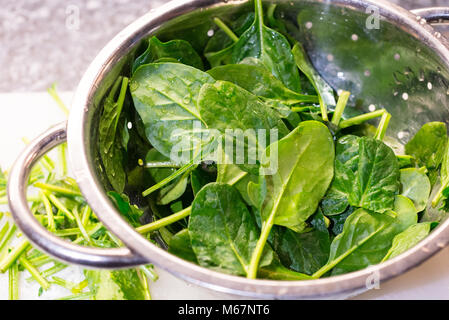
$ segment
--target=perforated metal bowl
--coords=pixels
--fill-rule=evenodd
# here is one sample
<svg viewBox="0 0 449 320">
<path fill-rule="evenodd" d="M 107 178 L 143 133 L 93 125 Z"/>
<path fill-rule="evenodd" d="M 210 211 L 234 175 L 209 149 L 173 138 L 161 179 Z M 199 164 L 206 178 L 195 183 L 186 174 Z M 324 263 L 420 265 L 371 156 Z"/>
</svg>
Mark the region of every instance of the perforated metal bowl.
<svg viewBox="0 0 449 320">
<path fill-rule="evenodd" d="M 96 148 L 99 115 L 101 111 L 101 101 L 118 75 L 126 73 L 139 45 L 152 34 L 164 40 L 182 38 L 190 40 L 199 48 L 208 40 L 207 31 L 213 27 L 212 17 L 231 18 L 254 8 L 246 1 L 190 0 L 171 2 L 147 14 L 125 29 L 110 42 L 95 59 L 84 76 L 77 89 L 67 128 L 70 162 L 81 191 L 99 218 L 127 247 L 119 249 L 99 249 L 80 247 L 53 236 L 34 219 L 25 200 L 26 183 L 30 168 L 43 154 L 56 145 L 66 140 L 66 123 L 56 126 L 31 143 L 17 161 L 10 174 L 8 189 L 9 205 L 17 224 L 34 245 L 61 260 L 90 267 L 118 268 L 151 262 L 177 276 L 206 287 L 230 293 L 262 298 L 307 298 L 344 297 L 366 290 L 366 283 L 374 279 L 384 281 L 398 275 L 419 264 L 449 243 L 449 221 L 444 222 L 416 247 L 387 262 L 345 275 L 310 281 L 288 281 L 252 280 L 220 273 L 197 266 L 174 256 L 150 243 L 123 220 L 106 195 L 106 189 L 102 184 L 102 172 L 98 170 Z M 421 11 L 418 16 L 385 1 L 340 0 L 330 1 L 278 1 L 277 13 L 294 25 L 292 35 L 304 44 L 317 70 L 337 90 L 342 89 L 351 91 L 356 107 L 366 111 L 375 108 L 386 108 L 392 115 L 388 135 L 404 142 L 428 121 L 449 121 L 449 42 L 422 19 L 427 15 L 433 19 L 446 18 L 449 10 L 435 10 Z M 380 19 L 377 29 L 375 21 L 378 12 Z"/>
</svg>

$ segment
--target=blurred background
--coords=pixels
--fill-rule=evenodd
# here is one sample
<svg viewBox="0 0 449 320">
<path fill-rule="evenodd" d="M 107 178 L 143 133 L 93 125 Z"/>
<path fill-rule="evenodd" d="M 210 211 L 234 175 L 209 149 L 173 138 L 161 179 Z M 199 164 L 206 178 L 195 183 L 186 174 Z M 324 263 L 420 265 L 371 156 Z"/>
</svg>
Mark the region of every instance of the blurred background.
<svg viewBox="0 0 449 320">
<path fill-rule="evenodd" d="M 0 92 L 45 91 L 53 82 L 57 82 L 59 90 L 68 91 L 75 89 L 82 75 L 91 61 L 106 43 L 124 27 L 148 11 L 161 5 L 168 1 L 160 0 L 26 0 L 0 0 L 0 63 L 1 67 L 0 80 Z M 437 6 L 449 6 L 449 0 L 391 0 L 395 3 L 409 9 Z"/>
</svg>

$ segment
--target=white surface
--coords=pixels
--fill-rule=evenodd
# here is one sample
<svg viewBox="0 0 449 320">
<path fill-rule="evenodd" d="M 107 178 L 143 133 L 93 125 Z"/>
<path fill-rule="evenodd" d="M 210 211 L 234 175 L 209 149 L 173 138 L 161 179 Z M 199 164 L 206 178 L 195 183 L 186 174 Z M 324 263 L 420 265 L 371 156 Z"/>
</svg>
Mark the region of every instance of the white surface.
<svg viewBox="0 0 449 320">
<path fill-rule="evenodd" d="M 22 137 L 33 138 L 37 136 L 50 126 L 64 120 L 65 116 L 59 109 L 47 93 L 13 93 L 9 94 L 0 94 L 0 151 L 0 165 L 5 169 L 10 167 L 16 157 L 23 148 Z M 364 299 L 449 299 L 449 248 L 447 248 L 417 268 L 380 286 L 379 290 L 373 290 L 357 297 Z M 151 292 L 154 299 L 226 299 L 232 297 L 225 294 L 211 291 L 187 283 L 174 277 L 165 271 L 157 270 L 160 278 L 157 282 L 151 284 Z M 28 283 L 23 276 L 21 280 L 20 295 L 21 299 L 36 299 L 39 286 L 35 283 Z M 81 267 L 70 267 L 59 275 L 75 282 L 82 280 Z M 50 299 L 69 295 L 69 291 L 54 285 L 53 288 L 42 295 L 41 299 Z M 0 299 L 8 299 L 8 274 L 0 274 Z M 69 104 L 71 96 L 70 92 L 61 94 L 64 101 Z"/>
</svg>

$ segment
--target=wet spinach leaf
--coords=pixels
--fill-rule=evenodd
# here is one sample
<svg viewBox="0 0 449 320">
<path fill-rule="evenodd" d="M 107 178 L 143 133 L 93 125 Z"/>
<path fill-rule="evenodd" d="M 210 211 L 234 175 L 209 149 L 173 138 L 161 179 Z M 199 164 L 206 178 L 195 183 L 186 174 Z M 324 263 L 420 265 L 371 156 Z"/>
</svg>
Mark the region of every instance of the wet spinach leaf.
<svg viewBox="0 0 449 320">
<path fill-rule="evenodd" d="M 315 273 L 313 277 L 319 277 L 332 270 L 332 275 L 336 275 L 359 270 L 368 266 L 381 262 L 391 246 L 394 237 L 409 227 L 417 222 L 417 212 L 411 200 L 403 196 L 399 195 L 395 197 L 394 212 L 396 217 L 386 214 L 382 214 L 362 209 L 358 209 L 348 217 L 343 228 L 343 232 L 336 236 L 332 242 L 330 252 L 328 263 Z"/>
<path fill-rule="evenodd" d="M 173 235 L 169 243 L 168 252 L 169 252 L 183 259 L 197 264 L 198 263 L 190 242 L 190 237 L 188 229 L 184 229 Z"/>
<path fill-rule="evenodd" d="M 290 105 L 301 103 L 314 103 L 318 101 L 316 96 L 303 95 L 289 89 L 279 80 L 275 77 L 265 68 L 259 66 L 244 64 L 228 64 L 228 65 L 216 67 L 208 71 L 207 71 L 214 79 L 227 81 L 231 82 L 260 97 L 271 100 L 282 102 L 283 104 Z"/>
<path fill-rule="evenodd" d="M 436 172 L 442 161 L 447 142 L 447 132 L 446 125 L 441 122 L 430 122 L 423 125 L 410 141 L 405 146 L 405 153 L 414 157 L 419 167 L 425 166 L 429 171 L 429 175 L 432 185 L 435 183 L 437 174 Z"/>
<path fill-rule="evenodd" d="M 429 234 L 431 230 L 437 223 L 429 222 L 415 224 L 409 227 L 405 230 L 394 237 L 391 248 L 390 249 L 383 259 L 382 262 L 395 257 L 403 253 L 409 249 L 413 247 L 423 240 Z"/>
<path fill-rule="evenodd" d="M 276 31 L 264 25 L 263 16 L 262 0 L 255 0 L 255 19 L 253 23 L 241 36 L 237 42 L 232 45 L 232 55 L 229 63 L 237 64 L 243 61 L 247 58 L 258 58 L 268 70 L 277 78 L 283 82 L 286 87 L 296 92 L 300 92 L 300 82 L 299 73 L 292 54 L 290 45 L 285 37 Z"/>
<path fill-rule="evenodd" d="M 254 218 L 251 214 L 235 188 L 225 184 L 211 183 L 202 188 L 193 201 L 191 214 L 188 227 L 191 240 L 192 248 L 201 266 L 236 275 L 247 275 L 250 258 L 259 236 L 259 232 Z M 264 256 L 260 265 L 265 266 L 271 263 L 273 256 L 269 249 Z"/>
<path fill-rule="evenodd" d="M 124 154 L 125 150 L 121 142 L 123 136 L 121 128 L 124 127 L 123 117 L 121 117 L 123 108 L 125 103 L 125 97 L 128 85 L 128 79 L 119 77 L 113 86 L 109 94 L 105 99 L 103 107 L 103 112 L 100 119 L 99 126 L 99 151 L 106 175 L 113 189 L 120 193 L 123 192 L 126 182 L 126 175 L 124 167 Z"/>
<path fill-rule="evenodd" d="M 154 62 L 171 62 L 176 61 L 196 68 L 202 70 L 204 69 L 203 63 L 201 58 L 189 42 L 182 40 L 173 40 L 163 43 L 156 37 L 154 36 L 149 39 L 147 49 L 137 58 L 135 60 L 132 67 L 132 74 L 142 65 Z"/>
<path fill-rule="evenodd" d="M 108 195 L 113 201 L 120 213 L 133 227 L 137 227 L 141 225 L 140 220 L 144 212 L 136 206 L 131 204 L 128 196 L 124 194 L 120 194 L 114 191 L 108 191 Z"/>
<path fill-rule="evenodd" d="M 366 137 L 346 136 L 339 139 L 337 146 L 337 151 L 335 165 L 335 177 L 331 187 L 322 203 L 323 212 L 327 215 L 332 215 L 341 213 L 350 205 L 363 208 L 381 213 L 393 209 L 394 201 L 394 197 L 399 191 L 399 168 L 397 159 L 393 151 L 381 141 Z"/>
<path fill-rule="evenodd" d="M 418 212 L 422 211 L 426 208 L 430 193 L 431 189 L 430 181 L 426 174 L 426 169 L 427 168 L 423 167 L 419 169 L 415 168 L 406 168 L 400 170 L 401 194 L 402 195 L 412 200 Z"/>
<path fill-rule="evenodd" d="M 173 152 L 194 151 L 197 146 L 203 144 L 202 135 L 197 133 L 204 127 L 197 105 L 198 97 L 201 87 L 206 83 L 214 83 L 215 81 L 210 75 L 192 67 L 175 63 L 145 64 L 135 72 L 131 80 L 130 88 L 135 106 L 145 126 L 145 133 L 151 144 L 161 153 L 172 160 Z"/>
<path fill-rule="evenodd" d="M 287 228 L 275 226 L 272 231 L 272 239 L 270 242 L 273 248 L 278 255 L 283 265 L 295 271 L 311 275 L 325 265 L 329 257 L 330 241 L 329 232 L 322 213 L 319 209 L 314 215 L 310 223 L 314 230 L 303 233 L 297 233 Z"/>
<path fill-rule="evenodd" d="M 258 173 L 258 158 L 260 150 L 264 150 L 266 146 L 271 142 L 271 129 L 277 134 L 277 138 L 281 138 L 288 134 L 288 129 L 277 114 L 270 108 L 260 101 L 256 96 L 232 83 L 224 81 L 217 81 L 216 83 L 203 85 L 200 92 L 198 100 L 198 107 L 202 118 L 209 128 L 218 130 L 223 142 L 227 142 L 235 144 L 232 155 L 228 155 L 234 163 L 238 164 L 243 170 Z M 259 133 L 262 129 L 265 134 L 261 140 Z M 243 151 L 243 155 L 238 153 L 238 151 Z M 233 129 L 231 133 L 228 129 Z M 234 107 L 229 108 L 230 104 Z"/>
</svg>

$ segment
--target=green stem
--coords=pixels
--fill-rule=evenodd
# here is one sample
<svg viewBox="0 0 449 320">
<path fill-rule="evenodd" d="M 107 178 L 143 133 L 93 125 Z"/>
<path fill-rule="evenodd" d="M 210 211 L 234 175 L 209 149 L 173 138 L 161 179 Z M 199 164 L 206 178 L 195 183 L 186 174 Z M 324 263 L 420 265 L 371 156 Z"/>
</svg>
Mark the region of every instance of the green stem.
<svg viewBox="0 0 449 320">
<path fill-rule="evenodd" d="M 443 192 L 446 187 L 447 187 L 447 183 L 443 183 L 440 187 L 437 193 L 433 199 L 431 203 L 432 207 L 435 208 L 441 200 L 443 196 Z"/>
<path fill-rule="evenodd" d="M 54 185 L 46 183 L 39 182 L 35 182 L 34 186 L 40 189 L 54 192 L 62 195 L 71 196 L 82 196 L 82 194 L 78 191 Z"/>
<path fill-rule="evenodd" d="M 116 132 L 117 127 L 124 103 L 125 98 L 129 80 L 127 77 L 123 77 L 122 82 L 122 83 L 117 103 L 118 108 L 117 109 L 117 113 L 115 121 L 114 132 Z"/>
<path fill-rule="evenodd" d="M 73 214 L 75 218 L 77 224 L 82 236 L 89 245 L 93 246 L 93 243 L 90 237 L 86 231 L 78 213 L 76 206 L 73 211 Z"/>
<path fill-rule="evenodd" d="M 268 220 L 263 223 L 261 234 L 257 242 L 251 258 L 249 267 L 248 269 L 247 278 L 252 279 L 256 279 L 257 275 L 259 263 L 266 243 L 269 235 L 274 224 L 275 211 L 273 210 L 272 214 L 270 214 Z"/>
<path fill-rule="evenodd" d="M 149 286 L 148 280 L 145 273 L 140 269 L 136 269 L 136 271 L 142 284 L 144 291 L 144 299 L 147 300 L 152 300 L 150 291 Z"/>
<path fill-rule="evenodd" d="M 68 144 L 65 143 L 61 144 L 58 150 L 59 150 L 59 161 L 61 165 L 60 168 L 61 172 L 61 176 L 66 176 L 68 171 L 67 169 L 67 165 L 66 154 L 67 145 Z"/>
<path fill-rule="evenodd" d="M 82 217 L 81 221 L 83 226 L 86 227 L 90 219 L 92 211 L 90 207 L 87 205 L 83 208 Z"/>
<path fill-rule="evenodd" d="M 153 222 L 136 228 L 136 231 L 140 233 L 141 234 L 146 234 L 146 233 L 154 231 L 171 224 L 180 220 L 190 215 L 191 211 L 191 206 L 188 207 L 176 213 Z"/>
<path fill-rule="evenodd" d="M 53 203 L 53 205 L 63 213 L 64 213 L 69 220 L 74 221 L 75 219 L 75 218 L 71 212 L 52 194 L 46 194 L 51 203 Z"/>
<path fill-rule="evenodd" d="M 36 267 L 40 267 L 51 262 L 55 262 L 54 261 L 51 257 L 44 255 L 39 256 L 34 258 L 31 258 L 27 257 L 32 264 Z"/>
<path fill-rule="evenodd" d="M 237 35 L 220 19 L 216 17 L 213 20 L 216 25 L 223 31 L 225 32 L 225 33 L 234 43 L 238 41 L 239 39 Z"/>
<path fill-rule="evenodd" d="M 55 262 L 55 264 L 51 267 L 45 270 L 41 273 L 43 277 L 48 277 L 61 271 L 67 268 L 68 266 L 59 262 Z"/>
<path fill-rule="evenodd" d="M 15 263 L 9 269 L 9 300 L 18 300 L 19 298 L 19 274 L 18 265 L 19 264 Z"/>
<path fill-rule="evenodd" d="M 17 246 L 5 257 L 0 261 L 0 273 L 4 273 L 20 256 L 29 246 L 31 244 L 26 240 L 22 242 Z"/>
<path fill-rule="evenodd" d="M 10 240 L 14 234 L 17 228 L 16 225 L 12 224 L 10 228 L 5 236 L 0 241 L 0 253 L 7 244 Z"/>
<path fill-rule="evenodd" d="M 69 110 L 68 109 L 65 105 L 62 100 L 57 93 L 55 83 L 53 83 L 51 87 L 46 90 L 55 101 L 58 105 L 61 110 L 67 115 L 69 114 Z"/>
<path fill-rule="evenodd" d="M 48 282 L 32 264 L 22 255 L 19 259 L 18 259 L 20 263 L 31 275 L 41 286 L 44 290 L 45 290 L 49 289 L 50 285 Z"/>
<path fill-rule="evenodd" d="M 356 125 L 358 125 L 366 121 L 379 117 L 380 117 L 387 111 L 384 109 L 380 109 L 375 111 L 363 114 L 346 120 L 342 120 L 339 125 L 341 129 Z"/>
<path fill-rule="evenodd" d="M 51 231 L 55 231 L 56 229 L 53 213 L 53 212 L 50 201 L 48 199 L 42 191 L 40 191 L 39 194 L 41 198 L 44 205 L 46 211 L 48 228 Z"/>
<path fill-rule="evenodd" d="M 385 111 L 383 115 L 382 116 L 375 135 L 374 138 L 382 141 L 384 139 L 389 122 L 391 118 L 391 114 Z"/>
<path fill-rule="evenodd" d="M 141 194 L 145 197 L 157 190 L 163 187 L 175 179 L 183 174 L 190 169 L 196 165 L 193 160 L 187 164 L 183 166 L 178 170 L 163 180 L 147 189 Z"/>
<path fill-rule="evenodd" d="M 0 242 L 2 242 L 9 229 L 9 222 L 7 221 L 0 231 Z"/>
<path fill-rule="evenodd" d="M 331 122 L 337 126 L 339 125 L 342 115 L 345 109 L 350 96 L 350 92 L 346 91 L 342 91 L 338 99 L 337 103 Z"/>
</svg>

